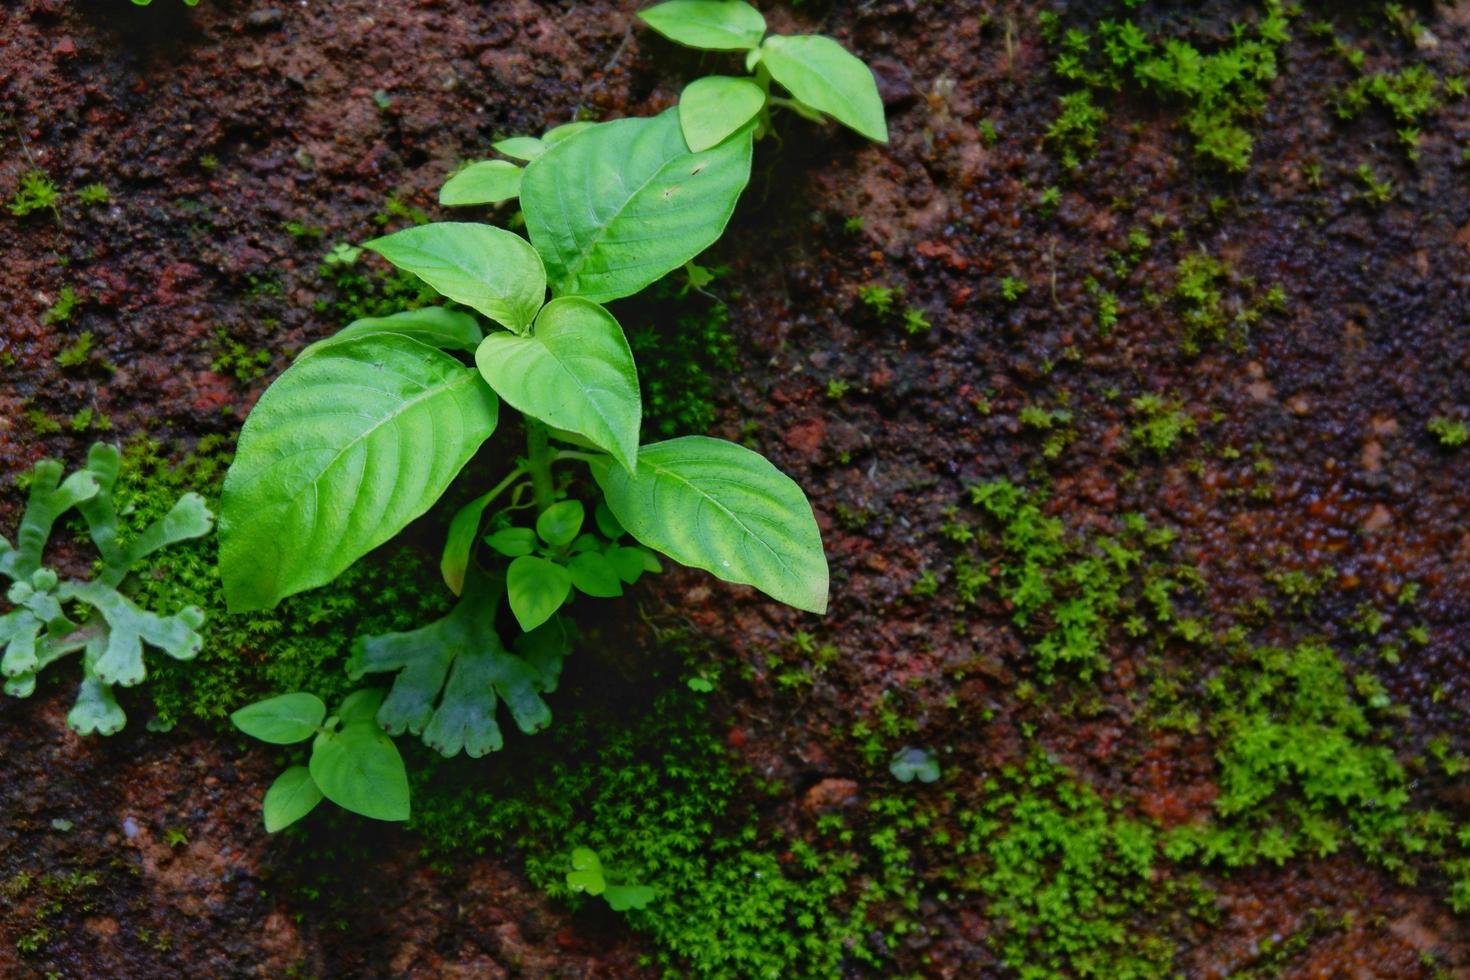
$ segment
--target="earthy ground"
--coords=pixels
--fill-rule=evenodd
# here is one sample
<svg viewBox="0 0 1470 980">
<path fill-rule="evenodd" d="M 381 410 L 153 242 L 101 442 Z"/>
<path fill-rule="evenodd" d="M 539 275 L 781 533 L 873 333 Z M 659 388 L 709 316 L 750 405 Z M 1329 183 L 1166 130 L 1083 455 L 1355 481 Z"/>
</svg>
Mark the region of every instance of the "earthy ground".
<svg viewBox="0 0 1470 980">
<path fill-rule="evenodd" d="M 996 792 L 985 781 L 1041 752 L 1132 818 L 1166 829 L 1207 820 L 1220 793 L 1221 745 L 1204 679 L 1240 660 L 1230 645 L 1188 642 L 1181 629 L 1109 630 L 1106 669 L 1039 671 L 1001 583 L 1003 547 L 976 552 L 994 582 L 964 602 L 955 522 L 993 531 L 965 488 L 1000 478 L 1041 494 L 1073 535 L 1115 534 L 1124 513 L 1175 533 L 1165 552 L 1181 616 L 1279 648 L 1317 639 L 1331 648 L 1364 704 L 1386 694 L 1367 740 L 1394 750 L 1415 812 L 1470 822 L 1470 782 L 1442 761 L 1470 749 L 1470 450 L 1443 446 L 1429 422 L 1470 418 L 1470 101 L 1444 97 L 1410 162 L 1381 107 L 1341 121 L 1333 102 L 1357 73 L 1307 22 L 1327 17 L 1377 72 L 1422 62 L 1447 78 L 1470 70 L 1470 5 L 1412 7 L 1430 37 L 1396 29 L 1379 5 L 1306 4 L 1257 117 L 1249 172 L 1231 176 L 1197 158 L 1173 108 L 1132 87 L 1108 97 L 1096 157 L 1069 173 L 1044 135 L 1065 92 L 1035 15 L 1049 4 L 880 2 L 765 6 L 774 30 L 831 32 L 874 64 L 890 113 L 889 147 L 790 119 L 759 151 L 754 181 L 714 259 L 731 267 L 711 288 L 728 303 L 738 366 L 715 380 L 716 434 L 749 441 L 798 479 L 814 501 L 835 575 L 832 613 L 818 621 L 684 571 L 639 588 L 653 630 L 610 612 L 605 634 L 644 644 L 677 622 L 706 638 L 722 682 L 705 704 L 712 729 L 770 793 L 757 804 L 762 827 L 792 839 L 813 838 L 815 814 L 845 811 L 861 830 L 867 801 L 902 791 L 949 815 Z M 336 0 L 314 4 L 21 0 L 0 11 L 0 195 L 10 199 L 22 171 L 43 169 L 66 194 L 58 212 L 0 219 L 0 473 L 9 478 L 48 454 L 78 462 L 106 418 L 111 439 L 144 433 L 184 453 L 204 435 L 234 433 L 253 399 L 302 345 L 339 327 L 319 261 L 331 243 L 361 241 L 432 203 L 445 174 L 503 134 L 537 132 L 573 117 L 650 113 L 671 104 L 700 61 L 633 26 L 633 3 Z M 653 972 L 656 939 L 598 908 L 575 911 L 531 884 L 515 846 L 430 861 L 410 830 L 348 829 L 372 857 L 313 893 L 310 842 L 266 839 L 255 806 L 276 760 L 204 722 L 85 741 L 65 731 L 70 680 L 25 701 L 0 700 L 0 976 L 625 976 Z M 1196 869 L 1212 911 L 1177 924 L 1140 909 L 1128 930 L 1171 936 L 1174 970 L 1189 976 L 1470 976 L 1470 926 L 1447 902 L 1454 850 L 1412 855 L 1413 883 L 1350 842 L 1334 855 Z M 916 845 L 904 858 L 920 928 L 890 944 L 882 965 L 846 958 L 848 975 L 1008 976 L 994 896 L 942 877 L 940 848 Z M 1213 2 L 1139 7 L 1149 29 L 1222 45 L 1257 5 Z M 637 677 L 639 650 L 587 650 L 557 717 L 597 701 L 601 674 Z M 1192 344 L 1180 271 L 1203 252 L 1223 329 Z M 946 775 L 935 787 L 895 784 L 886 762 L 904 744 L 936 749 Z M 1149 449 L 1144 395 L 1156 395 L 1179 437 Z M 1066 24 L 1122 15 L 1114 3 L 1072 3 Z M 68 286 L 80 302 L 65 322 L 42 319 Z M 1367 200 L 1361 165 L 1394 188 L 1385 202 Z M 886 315 L 859 293 L 867 285 L 900 290 Z M 93 346 L 79 367 L 56 362 L 87 331 Z M 1099 327 L 1099 289 L 1116 295 L 1117 322 Z M 110 201 L 85 207 L 74 191 L 100 181 Z M 0 528 L 13 529 L 20 495 L 5 491 Z M 926 333 L 902 328 L 910 307 L 933 323 Z M 1196 710 L 1204 724 L 1168 724 L 1160 716 Z M 1064 958 L 1031 975 L 1086 972 Z M 1307 602 L 1291 590 L 1330 569 Z"/>
</svg>

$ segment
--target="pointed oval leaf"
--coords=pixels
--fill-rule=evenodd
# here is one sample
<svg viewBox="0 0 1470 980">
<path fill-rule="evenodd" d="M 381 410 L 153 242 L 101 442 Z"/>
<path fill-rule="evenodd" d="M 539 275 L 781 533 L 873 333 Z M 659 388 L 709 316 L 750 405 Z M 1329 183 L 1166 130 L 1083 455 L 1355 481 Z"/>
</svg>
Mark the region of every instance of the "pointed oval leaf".
<svg viewBox="0 0 1470 980">
<path fill-rule="evenodd" d="M 227 605 L 236 612 L 269 608 L 285 596 L 329 582 L 354 561 L 425 512 L 497 425 L 497 398 L 476 372 L 451 356 L 406 337 L 375 334 L 337 344 L 293 365 L 264 393 L 244 425 L 234 460 L 223 485 L 220 524 L 220 565 Z"/>
<path fill-rule="evenodd" d="M 514 331 L 522 332 L 530 326 L 545 297 L 546 274 L 540 257 L 527 241 L 514 233 L 482 223 L 440 222 L 413 227 L 364 243 L 363 247 L 375 251 L 397 267 L 416 275 L 443 296 L 470 307 Z"/>
<path fill-rule="evenodd" d="M 497 204 L 518 196 L 524 168 L 504 160 L 490 160 L 472 163 L 449 178 L 441 188 L 439 195 L 439 204 L 447 206 L 459 206 Z"/>
<path fill-rule="evenodd" d="M 889 140 L 882 102 L 874 76 L 866 64 L 831 38 L 819 35 L 773 36 L 762 45 L 763 61 L 772 77 L 803 103 L 826 114 L 872 140 L 885 143 Z"/>
<path fill-rule="evenodd" d="M 723 76 L 707 76 L 690 83 L 681 93 L 678 109 L 682 131 L 691 150 L 700 151 L 717 145 L 751 121 L 766 104 L 767 94 L 761 87 L 748 79 Z"/>
<path fill-rule="evenodd" d="M 298 355 L 298 359 L 318 352 L 335 343 L 373 334 L 399 334 L 440 349 L 473 352 L 483 337 L 483 332 L 472 315 L 442 307 L 427 307 L 380 317 L 358 318 L 332 336 L 308 346 Z"/>
<path fill-rule="evenodd" d="M 267 790 L 263 804 L 263 815 L 266 832 L 271 833 L 279 831 L 303 818 L 315 808 L 324 797 L 313 780 L 308 769 L 302 766 L 293 766 L 282 772 Z"/>
<path fill-rule="evenodd" d="M 291 744 L 303 741 L 316 733 L 326 715 L 326 706 L 317 696 L 306 692 L 296 692 L 281 695 L 260 701 L 237 710 L 230 717 L 233 724 L 248 736 L 273 744 Z"/>
<path fill-rule="evenodd" d="M 531 528 L 511 527 L 494 532 L 485 538 L 485 543 L 500 554 L 514 558 L 531 554 L 537 546 L 536 534 Z"/>
<path fill-rule="evenodd" d="M 619 573 L 609 558 L 598 552 L 583 552 L 573 556 L 568 560 L 567 569 L 573 584 L 577 589 L 587 595 L 602 598 L 610 598 L 622 596 L 622 589 Z"/>
<path fill-rule="evenodd" d="M 758 10 L 742 0 L 669 0 L 638 13 L 651 28 L 671 40 L 690 47 L 712 50 L 745 50 L 759 45 L 766 28 L 765 20 Z"/>
<path fill-rule="evenodd" d="M 571 588 L 571 577 L 563 566 L 536 556 L 522 556 L 512 561 L 507 571 L 506 584 L 507 596 L 513 613 L 523 631 L 530 632 L 551 618 L 567 599 Z"/>
<path fill-rule="evenodd" d="M 533 334 L 523 337 L 497 331 L 484 339 L 476 354 L 476 364 L 487 381 L 513 408 L 558 428 L 580 434 L 631 469 L 636 456 L 641 420 L 641 394 L 633 355 L 620 325 L 603 307 L 579 298 L 558 298 L 547 304 L 538 316 Z"/>
<path fill-rule="evenodd" d="M 600 124 L 554 146 L 527 167 L 522 186 L 521 200 L 530 239 L 545 261 L 554 294 L 603 302 L 631 295 L 697 256 L 720 236 L 750 175 L 752 132 L 741 133 L 712 149 L 697 153 L 689 151 L 680 127 L 677 107 L 653 118 L 628 118 Z"/>
<path fill-rule="evenodd" d="M 593 473 L 618 521 L 640 542 L 684 564 L 708 570 L 725 581 L 751 585 L 796 608 L 822 614 L 827 607 L 828 569 L 815 517 L 800 487 L 759 454 L 727 441 L 694 435 L 641 447 L 635 475 L 603 462 L 593 464 Z"/>
<path fill-rule="evenodd" d="M 529 162 L 545 152 L 546 146 L 541 138 L 520 136 L 505 139 L 492 144 L 494 149 L 504 155 L 511 158 Z"/>
<path fill-rule="evenodd" d="M 410 815 L 409 789 L 404 764 L 391 738 L 369 720 L 345 725 L 340 732 L 320 734 L 314 744 L 309 766 L 310 775 L 324 796 L 345 809 L 373 819 L 392 821 L 406 821 Z"/>
</svg>

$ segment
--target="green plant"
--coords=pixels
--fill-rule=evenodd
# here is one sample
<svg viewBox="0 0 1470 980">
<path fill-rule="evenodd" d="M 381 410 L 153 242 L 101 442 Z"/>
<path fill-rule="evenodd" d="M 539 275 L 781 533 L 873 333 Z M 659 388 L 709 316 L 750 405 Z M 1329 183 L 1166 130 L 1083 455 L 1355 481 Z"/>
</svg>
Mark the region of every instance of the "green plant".
<svg viewBox="0 0 1470 980">
<path fill-rule="evenodd" d="M 382 690 L 366 689 L 349 693 L 330 718 L 324 702 L 313 694 L 302 692 L 280 695 L 244 707 L 231 714 L 231 721 L 245 734 L 274 745 L 290 745 L 313 739 L 308 765 L 292 765 L 273 782 L 262 801 L 266 831 L 275 832 L 307 816 L 325 798 L 352 812 L 384 821 L 406 821 L 410 815 L 409 789 L 404 764 L 393 741 L 381 729 L 375 717 L 384 698 Z"/>
<path fill-rule="evenodd" d="M 889 772 L 901 782 L 909 783 L 916 779 L 924 783 L 934 783 L 941 777 L 941 770 L 938 762 L 933 753 L 925 749 L 906 747 L 894 755 L 889 765 Z"/>
<path fill-rule="evenodd" d="M 429 508 L 496 429 L 502 400 L 522 413 L 526 455 L 503 463 L 503 479 L 454 514 L 442 554 L 441 575 L 460 601 L 446 617 L 419 630 L 360 639 L 348 667 L 351 675 L 397 672 L 392 689 L 375 709 L 377 723 L 392 733 L 411 731 L 444 755 L 498 750 L 497 695 L 524 732 L 544 728 L 550 713 L 540 696 L 553 691 L 573 633 L 561 610 L 577 594 L 609 599 L 659 566 L 650 549 L 814 613 L 827 608 L 828 571 L 815 518 L 800 488 L 764 458 L 735 443 L 695 435 L 639 446 L 642 398 L 632 350 L 605 302 L 633 295 L 690 262 L 720 236 L 749 177 L 754 129 L 747 125 L 706 150 L 690 150 L 677 109 L 655 117 L 571 124 L 542 138 L 501 141 L 498 150 L 531 157 L 516 186 L 528 239 L 489 225 L 449 221 L 411 227 L 363 245 L 471 312 L 434 307 L 356 320 L 332 338 L 309 346 L 263 395 L 245 424 L 221 497 L 220 567 L 226 603 L 235 613 L 269 609 L 285 597 L 326 584 Z M 554 467 L 567 461 L 587 465 L 592 481 L 564 481 Z M 520 636 L 508 646 L 499 640 L 502 597 Z M 589 509 L 579 497 L 591 487 L 595 531 L 583 529 Z M 535 517 L 529 527 L 515 520 L 525 508 Z M 489 509 L 505 493 L 509 505 Z"/>
<path fill-rule="evenodd" d="M 1470 429 L 1464 421 L 1443 416 L 1439 416 L 1430 420 L 1427 424 L 1428 431 L 1436 437 L 1441 445 L 1447 448 L 1458 448 L 1470 440 Z"/>
<path fill-rule="evenodd" d="M 123 522 L 113 496 L 119 471 L 120 451 L 101 442 L 90 449 L 85 467 L 62 481 L 62 464 L 43 460 L 29 472 L 29 496 L 14 546 L 0 536 L 0 573 L 13 582 L 6 597 L 15 608 L 0 617 L 0 642 L 5 648 L 0 664 L 6 694 L 26 698 L 35 691 L 38 672 L 67 654 L 82 653 L 83 680 L 67 723 L 80 734 L 113 734 L 123 728 L 127 717 L 113 695 L 113 685 L 134 686 L 145 679 L 144 644 L 156 647 L 177 660 L 191 659 L 200 651 L 203 614 L 197 607 L 186 607 L 174 615 L 160 616 L 133 603 L 130 573 L 159 549 L 209 533 L 213 519 L 200 496 L 190 493 L 180 497 L 166 514 L 139 530 Z M 56 521 L 73 509 L 79 512 L 100 557 L 99 571 L 91 580 L 65 579 L 43 565 L 43 553 Z"/>
<path fill-rule="evenodd" d="M 566 885 L 571 892 L 603 897 L 611 909 L 619 912 L 644 908 L 657 897 L 656 889 L 648 885 L 632 884 L 615 884 L 608 881 L 608 875 L 595 851 L 584 847 L 577 847 L 572 850 L 569 860 L 571 869 L 566 874 Z"/>
<path fill-rule="evenodd" d="M 55 185 L 43 171 L 32 169 L 20 174 L 18 187 L 8 207 L 11 213 L 18 217 L 24 217 L 38 210 L 49 209 L 60 219 L 57 210 L 60 194 Z"/>
<path fill-rule="evenodd" d="M 79 301 L 78 295 L 72 287 L 66 286 L 60 290 L 56 302 L 49 307 L 42 315 L 42 323 L 47 326 L 65 323 L 69 321 Z M 90 347 L 90 334 L 87 334 L 88 343 Z"/>
</svg>

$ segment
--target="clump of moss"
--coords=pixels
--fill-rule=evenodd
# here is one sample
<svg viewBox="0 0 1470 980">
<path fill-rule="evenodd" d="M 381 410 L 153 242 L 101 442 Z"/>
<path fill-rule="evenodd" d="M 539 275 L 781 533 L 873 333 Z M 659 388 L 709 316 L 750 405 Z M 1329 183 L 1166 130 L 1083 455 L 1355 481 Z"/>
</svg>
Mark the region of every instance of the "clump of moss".
<svg viewBox="0 0 1470 980">
<path fill-rule="evenodd" d="M 698 296 L 686 295 L 666 281 L 657 285 L 650 300 L 641 304 L 633 317 L 628 339 L 637 363 L 644 404 L 644 434 L 652 440 L 707 432 L 715 420 L 714 390 L 717 379 L 735 370 L 739 354 L 729 324 L 729 310 L 724 301 L 701 290 Z"/>
</svg>

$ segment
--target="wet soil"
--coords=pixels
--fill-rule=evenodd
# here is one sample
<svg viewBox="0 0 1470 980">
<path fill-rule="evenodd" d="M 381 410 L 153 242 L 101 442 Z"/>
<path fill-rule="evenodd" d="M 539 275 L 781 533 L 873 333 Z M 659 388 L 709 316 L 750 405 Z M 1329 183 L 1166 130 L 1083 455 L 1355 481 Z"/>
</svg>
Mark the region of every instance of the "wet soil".
<svg viewBox="0 0 1470 980">
<path fill-rule="evenodd" d="M 1044 146 L 1059 93 L 1030 3 L 879 2 L 773 8 L 772 28 L 831 32 L 875 64 L 894 133 L 887 148 L 789 119 L 759 154 L 754 182 L 718 251 L 741 367 L 719 391 L 718 436 L 749 439 L 810 492 L 835 573 L 833 611 L 820 623 L 689 572 L 647 586 L 646 608 L 679 611 L 754 677 L 712 699 L 712 718 L 751 769 L 790 788 L 769 813 L 795 826 L 811 793 L 839 778 L 875 794 L 888 774 L 864 761 L 846 734 L 887 698 L 917 723 L 917 739 L 953 747 L 945 768 L 980 777 L 1025 755 L 1023 731 L 1101 792 L 1169 825 L 1206 812 L 1215 793 L 1210 740 L 1136 725 L 1130 688 L 1152 654 L 1121 642 L 1094 687 L 1103 707 L 1082 718 L 1013 695 L 1031 668 L 1004 606 L 917 599 L 914 582 L 951 562 L 940 529 L 968 483 L 1002 477 L 1051 489 L 1050 511 L 1082 530 L 1134 511 L 1179 534 L 1173 558 L 1200 573 L 1197 613 L 1231 623 L 1254 598 L 1276 599 L 1271 573 L 1338 571 L 1311 612 L 1254 623 L 1266 643 L 1321 637 L 1406 707 L 1399 748 L 1406 758 L 1437 738 L 1464 752 L 1470 703 L 1470 456 L 1442 448 L 1426 424 L 1470 412 L 1470 175 L 1460 156 L 1470 134 L 1470 103 L 1449 101 L 1425 130 L 1418 163 L 1406 162 L 1386 114 L 1338 122 L 1331 99 L 1354 75 L 1324 44 L 1296 33 L 1259 121 L 1250 173 L 1232 178 L 1200 165 L 1168 108 L 1127 93 L 1116 99 L 1095 160 L 1070 177 Z M 101 181 L 112 200 L 0 223 L 0 441 L 0 472 L 8 478 L 47 454 L 79 460 L 96 434 L 70 424 L 84 408 L 106 416 L 116 437 L 142 433 L 186 448 L 203 435 L 233 432 L 262 388 L 299 347 L 338 328 L 312 305 L 332 296 L 318 269 L 327 243 L 371 238 L 388 197 L 430 212 L 443 176 L 503 134 L 539 131 L 579 114 L 644 114 L 670 105 L 700 62 L 632 26 L 634 4 L 354 0 L 308 5 L 24 0 L 0 12 L 0 195 L 8 198 L 22 170 L 42 168 L 66 190 Z M 391 829 L 363 831 L 382 860 L 336 902 L 311 903 L 271 886 L 276 857 L 250 800 L 274 770 L 260 751 L 203 729 L 82 741 L 65 730 L 66 688 L 0 705 L 0 877 L 48 879 L 0 900 L 0 974 L 7 976 L 638 976 L 644 940 L 605 917 L 573 916 L 532 889 L 512 857 L 479 856 L 447 870 L 420 859 L 414 839 Z M 1227 976 L 1257 965 L 1268 939 L 1308 937 L 1277 972 L 1290 976 L 1418 976 L 1470 974 L 1470 934 L 1430 885 L 1406 886 L 1350 854 L 1214 877 L 1221 916 L 1192 937 L 1180 965 L 1191 976 Z M 1282 286 L 1286 302 L 1240 338 L 1186 354 L 1177 310 L 1167 302 L 1183 258 L 1203 250 L 1229 264 L 1229 298 Z M 928 947 L 898 950 L 898 969 L 948 977 L 1000 975 L 981 904 L 928 907 Z M 1437 44 L 1429 50 L 1344 17 L 1376 68 L 1423 60 L 1451 74 L 1470 68 L 1470 16 L 1462 4 L 1421 10 Z M 1363 602 L 1386 606 L 1413 580 L 1428 641 L 1390 664 L 1365 649 L 1350 625 Z M 1159 455 L 1129 444 L 1130 400 L 1147 393 L 1177 401 L 1197 427 L 1186 451 Z M 774 684 L 763 657 L 800 629 L 840 652 L 806 688 Z M 860 301 L 864 284 L 896 287 L 934 326 L 913 336 Z M 1033 405 L 1068 408 L 1073 437 L 1053 459 L 1021 414 Z M 228 341 L 271 353 L 267 374 L 242 383 L 218 361 Z M 1225 38 L 1248 4 L 1190 4 L 1193 29 Z M 1414 792 L 1463 819 L 1470 814 L 1464 782 L 1424 777 Z M 1113 283 L 1122 301 L 1116 326 L 1101 332 L 1088 280 Z M 1363 163 L 1395 183 L 1394 200 L 1371 207 L 1353 174 Z M 1136 226 L 1153 242 L 1120 280 L 1112 268 Z M 89 330 L 95 353 L 83 368 L 60 369 L 55 358 Z M 69 285 L 82 299 L 70 321 L 48 325 L 42 317 Z M 1192 647 L 1170 646 L 1174 668 L 1205 672 Z M 1142 14 L 1164 25 L 1184 15 L 1149 3 Z M 1007 275 L 1029 286 L 1014 303 L 999 294 Z M 14 526 L 14 494 L 0 506 L 0 526 Z M 47 434 L 37 412 L 66 423 Z"/>
</svg>

